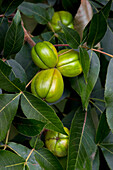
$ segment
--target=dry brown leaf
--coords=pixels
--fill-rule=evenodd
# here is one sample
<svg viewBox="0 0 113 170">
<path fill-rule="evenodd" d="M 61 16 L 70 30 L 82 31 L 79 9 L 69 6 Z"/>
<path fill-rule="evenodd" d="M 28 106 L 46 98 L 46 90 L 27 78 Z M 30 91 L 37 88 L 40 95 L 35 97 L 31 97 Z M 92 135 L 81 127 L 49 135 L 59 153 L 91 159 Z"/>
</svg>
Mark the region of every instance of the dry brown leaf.
<svg viewBox="0 0 113 170">
<path fill-rule="evenodd" d="M 80 35 L 80 36 L 82 40 L 83 31 L 85 27 L 91 19 L 93 15 L 93 13 L 92 8 L 89 2 L 87 1 L 89 0 L 81 0 L 81 4 L 77 12 L 77 13 L 74 18 L 74 26 L 77 31 Z"/>
</svg>

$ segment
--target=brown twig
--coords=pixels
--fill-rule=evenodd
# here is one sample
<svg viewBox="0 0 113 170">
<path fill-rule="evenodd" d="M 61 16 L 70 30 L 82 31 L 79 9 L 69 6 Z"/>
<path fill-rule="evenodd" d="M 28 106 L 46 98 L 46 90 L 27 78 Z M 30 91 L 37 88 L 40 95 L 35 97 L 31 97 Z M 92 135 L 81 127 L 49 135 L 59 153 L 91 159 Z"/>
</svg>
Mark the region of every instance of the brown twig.
<svg viewBox="0 0 113 170">
<path fill-rule="evenodd" d="M 81 101 L 75 98 L 67 97 L 64 99 L 67 99 L 75 101 L 79 101 L 79 102 Z"/>
<path fill-rule="evenodd" d="M 110 54 L 100 50 L 100 49 L 94 49 L 92 48 L 91 49 L 86 46 L 81 46 L 83 48 L 87 49 L 87 50 L 92 50 L 92 51 L 95 51 L 106 55 L 112 57 L 113 58 L 113 55 Z M 101 49 L 102 49 L 102 48 Z"/>
<path fill-rule="evenodd" d="M 69 46 L 69 44 L 57 44 L 53 45 L 57 47 L 58 46 Z"/>
<path fill-rule="evenodd" d="M 31 38 L 29 34 L 25 28 L 23 22 L 24 21 L 21 22 L 24 32 L 24 40 L 28 42 L 32 47 L 36 45 L 36 44 Z"/>
<path fill-rule="evenodd" d="M 92 49 L 90 50 L 95 51 L 109 56 L 113 58 L 113 55 L 110 54 L 100 50 L 96 49 Z"/>
<path fill-rule="evenodd" d="M 1 15 L 0 16 L 0 17 L 4 17 L 4 14 L 3 14 Z"/>
</svg>

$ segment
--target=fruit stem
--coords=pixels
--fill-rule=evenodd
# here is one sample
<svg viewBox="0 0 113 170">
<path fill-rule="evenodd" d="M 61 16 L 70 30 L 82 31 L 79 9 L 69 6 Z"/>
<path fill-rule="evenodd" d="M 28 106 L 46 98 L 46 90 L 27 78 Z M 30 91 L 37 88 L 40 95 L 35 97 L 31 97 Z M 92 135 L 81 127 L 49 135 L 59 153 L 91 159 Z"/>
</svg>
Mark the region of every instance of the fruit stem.
<svg viewBox="0 0 113 170">
<path fill-rule="evenodd" d="M 38 71 L 34 77 L 30 80 L 26 86 L 26 88 L 30 85 L 33 79 L 40 71 Z"/>
<path fill-rule="evenodd" d="M 24 32 L 24 40 L 28 42 L 31 46 L 32 47 L 36 45 L 36 44 L 32 39 L 26 29 L 25 29 L 23 21 L 21 21 L 21 24 L 23 28 Z"/>
<path fill-rule="evenodd" d="M 48 24 L 52 31 L 53 32 L 55 33 L 55 31 L 52 26 L 50 22 L 48 22 Z"/>
</svg>

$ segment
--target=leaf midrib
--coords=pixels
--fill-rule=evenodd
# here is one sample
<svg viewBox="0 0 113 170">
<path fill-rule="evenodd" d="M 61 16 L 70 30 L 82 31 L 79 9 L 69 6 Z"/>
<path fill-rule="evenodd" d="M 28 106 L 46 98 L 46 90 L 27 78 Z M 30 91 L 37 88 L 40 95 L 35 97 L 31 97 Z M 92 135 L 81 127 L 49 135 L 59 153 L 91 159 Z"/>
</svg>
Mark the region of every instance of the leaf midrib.
<svg viewBox="0 0 113 170">
<path fill-rule="evenodd" d="M 20 95 L 22 94 L 20 93 L 11 100 L 3 107 L 2 108 L 0 111 L 0 113 L 12 102 Z"/>
<path fill-rule="evenodd" d="M 21 90 L 14 84 L 10 81 L 4 73 L 0 70 L 2 75 L 4 76 L 6 80 L 9 80 L 7 81 L 11 84 L 17 89 L 21 92 Z"/>
</svg>

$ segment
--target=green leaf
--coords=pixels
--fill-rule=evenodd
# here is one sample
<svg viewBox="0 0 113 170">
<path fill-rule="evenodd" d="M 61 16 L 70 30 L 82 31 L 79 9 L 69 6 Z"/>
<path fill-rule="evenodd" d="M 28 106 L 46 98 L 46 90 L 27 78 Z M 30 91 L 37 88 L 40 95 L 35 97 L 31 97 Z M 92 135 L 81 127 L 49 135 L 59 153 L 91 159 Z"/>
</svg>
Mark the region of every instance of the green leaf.
<svg viewBox="0 0 113 170">
<path fill-rule="evenodd" d="M 113 59 L 111 59 L 108 66 L 107 75 L 105 87 L 105 95 L 106 109 L 106 115 L 108 124 L 112 132 L 113 132 L 113 122 L 112 124 L 113 120 L 113 94 L 112 96 L 113 92 L 113 85 L 112 87 L 113 81 L 113 77 L 112 79 L 113 71 Z"/>
<path fill-rule="evenodd" d="M 98 13 L 93 15 L 93 18 L 92 18 L 90 26 L 89 31 L 87 42 L 87 44 L 89 47 L 93 47 L 94 46 L 99 42 L 100 42 L 100 41 L 103 37 L 104 36 L 107 29 L 107 24 L 105 18 L 102 13 L 101 11 Z"/>
<path fill-rule="evenodd" d="M 40 136 L 35 136 L 37 137 L 33 137 L 30 141 L 30 145 L 31 147 L 36 149 L 37 150 L 43 147 L 44 145 L 45 144 L 41 141 Z"/>
<path fill-rule="evenodd" d="M 109 146 L 109 143 L 106 147 L 106 145 L 101 145 L 101 149 L 105 158 L 106 161 L 110 169 L 112 170 L 113 166 L 113 143 L 112 145 L 110 144 Z"/>
<path fill-rule="evenodd" d="M 2 170 L 6 169 L 4 170 L 10 170 L 8 169 L 15 170 L 22 170 L 23 169 L 25 160 L 21 157 L 18 155 L 16 155 L 16 154 L 9 151 L 4 150 L 0 150 L 0 169 Z"/>
<path fill-rule="evenodd" d="M 63 124 L 62 123 L 52 108 L 39 98 L 27 92 L 26 92 L 24 93 L 23 93 L 21 101 L 21 106 L 24 113 L 28 119 L 33 119 L 37 120 L 42 121 L 47 124 L 45 127 L 45 128 L 49 129 L 65 134 L 65 132 L 63 128 Z"/>
<path fill-rule="evenodd" d="M 103 37 L 106 32 L 107 28 L 106 20 L 109 14 L 110 9 L 111 5 L 111 0 L 97 13 L 95 14 L 94 15 L 91 21 L 88 23 L 83 32 L 83 36 L 82 45 L 86 40 L 88 37 L 87 43 L 90 47 L 95 46 Z"/>
<path fill-rule="evenodd" d="M 102 142 L 108 134 L 109 134 L 110 130 L 107 123 L 106 116 L 105 112 L 101 114 L 101 116 L 98 127 L 95 141 L 96 143 L 97 144 Z"/>
<path fill-rule="evenodd" d="M 4 15 L 7 16 L 13 13 L 16 9 L 23 1 L 24 0 L 4 0 L 1 7 L 1 13 L 2 13 L 6 14 Z"/>
<path fill-rule="evenodd" d="M 83 31 L 83 35 L 81 44 L 83 45 L 87 40 L 89 31 L 89 29 L 91 21 L 90 21 L 86 26 Z"/>
<path fill-rule="evenodd" d="M 30 166 L 31 165 L 36 169 L 37 168 L 38 169 L 39 168 L 41 170 L 41 168 L 39 164 L 37 162 L 35 158 L 35 155 L 33 154 L 35 154 L 33 150 L 30 149 L 23 145 L 12 142 L 9 142 L 8 145 L 9 148 L 15 152 L 20 156 L 22 157 L 26 160 L 28 156 L 30 153 L 31 151 L 32 153 L 29 158 L 27 162 L 28 167 L 30 162 Z"/>
<path fill-rule="evenodd" d="M 60 24 L 64 32 L 67 42 L 70 46 L 71 47 L 75 49 L 77 49 L 80 44 L 80 37 L 78 33 L 76 33 L 78 32 L 72 29 L 67 27 L 61 23 Z"/>
<path fill-rule="evenodd" d="M 26 73 L 28 81 L 30 81 L 33 77 L 39 70 L 39 69 L 33 62 L 31 56 L 31 46 L 27 43 L 25 43 L 20 51 L 16 54 L 15 59 L 18 63 L 22 66 Z"/>
<path fill-rule="evenodd" d="M 113 133 L 110 131 L 109 135 L 102 141 L 103 142 L 99 144 L 100 147 L 102 151 L 106 161 L 110 169 L 112 169 L 113 165 Z"/>
<path fill-rule="evenodd" d="M 105 108 L 104 93 L 104 89 L 101 84 L 100 78 L 98 78 L 97 83 L 96 81 L 95 87 L 94 87 L 90 97 L 90 101 L 94 106 L 97 110 L 98 108 L 99 114 L 104 112 Z M 102 66 L 102 64 L 100 65 Z M 102 67 L 100 68 L 102 69 Z"/>
<path fill-rule="evenodd" d="M 45 125 L 45 124 L 39 121 L 32 119 L 28 119 L 20 117 L 15 117 L 14 124 L 14 125 L 19 132 L 20 133 L 27 136 L 35 136 L 39 134 L 42 130 Z"/>
<path fill-rule="evenodd" d="M 9 142 L 8 145 L 9 148 L 14 151 L 20 156 L 25 159 L 26 159 L 31 151 L 32 150 L 23 145 L 17 143 L 11 142 Z M 37 163 L 36 162 L 34 155 L 35 154 L 31 154 L 30 159 L 29 157 L 29 162 L 31 162 L 33 164 Z"/>
<path fill-rule="evenodd" d="M 0 45 L 0 53 L 3 49 L 5 36 L 8 28 L 8 19 L 6 18 L 0 18 L 0 42 L 2 42 Z"/>
<path fill-rule="evenodd" d="M 48 150 L 46 148 L 42 148 L 42 149 L 36 151 L 35 149 L 35 155 L 36 161 L 46 170 L 50 170 L 48 169 L 52 170 L 50 169 L 57 170 L 63 170 L 63 169 L 60 163 L 56 157 Z"/>
<path fill-rule="evenodd" d="M 90 57 L 90 68 L 89 73 L 87 79 L 87 84 L 85 83 L 83 75 L 81 75 L 75 78 L 70 79 L 72 88 L 79 94 L 82 100 L 82 102 L 83 108 L 87 109 L 89 101 L 89 98 L 92 91 L 98 78 L 100 67 L 100 65 L 98 57 L 93 51 L 89 51 L 88 53 Z"/>
<path fill-rule="evenodd" d="M 80 47 L 80 59 L 83 71 L 84 77 L 87 84 L 87 79 L 89 71 L 90 65 L 90 60 L 89 55 L 85 49 Z"/>
<path fill-rule="evenodd" d="M 47 0 L 49 5 L 51 6 L 55 5 L 56 1 L 57 0 Z"/>
<path fill-rule="evenodd" d="M 0 141 L 2 141 L 5 137 L 8 130 L 12 122 L 12 120 L 13 120 L 18 108 L 19 98 L 20 94 L 0 94 Z"/>
<path fill-rule="evenodd" d="M 52 17 L 54 14 L 54 8 L 50 7 L 50 9 L 49 7 L 47 11 L 49 18 L 50 22 L 52 18 Z"/>
<path fill-rule="evenodd" d="M 95 153 L 96 155 L 97 145 L 95 144 L 95 140 L 96 130 L 94 124 L 95 123 L 92 116 L 93 107 L 92 109 L 88 109 L 87 114 L 87 119 L 86 119 L 84 131 L 82 139 L 82 143 L 84 147 L 89 158 L 93 161 L 94 159 Z"/>
<path fill-rule="evenodd" d="M 45 41 L 49 41 L 53 44 L 57 43 L 55 41 L 54 33 L 52 32 L 46 32 L 44 33 L 43 33 L 40 35 L 42 40 Z M 53 38 L 52 39 L 52 37 L 53 37 Z"/>
<path fill-rule="evenodd" d="M 76 112 L 71 125 L 70 133 L 68 154 L 67 170 L 78 169 L 84 169 L 82 168 L 86 169 L 91 170 L 91 161 L 87 154 L 87 153 L 82 142 L 83 135 L 84 131 L 85 124 L 87 117 L 87 113 L 86 113 L 81 109 L 83 108 L 79 108 Z"/>
<path fill-rule="evenodd" d="M 14 80 L 15 78 L 19 78 L 22 83 L 25 82 L 26 84 L 27 80 L 27 77 L 25 72 L 21 65 L 14 60 L 12 59 L 6 61 L 9 66 L 12 67 L 12 71 L 10 75 L 10 80 Z"/>
<path fill-rule="evenodd" d="M 30 163 L 30 162 L 27 162 L 27 167 L 28 169 L 27 170 L 43 170 L 43 168 L 40 167 L 40 165 L 38 165 L 36 166 L 33 164 Z M 26 169 L 25 170 L 26 170 Z"/>
<path fill-rule="evenodd" d="M 6 64 L 1 60 L 0 61 L 0 88 L 6 90 L 4 91 L 13 92 L 18 92 L 25 89 L 25 83 L 21 83 L 19 79 L 17 78 L 16 78 L 12 81 L 10 81 L 9 76 L 11 72 L 11 67 Z"/>
<path fill-rule="evenodd" d="M 107 4 L 103 7 L 101 11 L 106 19 L 108 18 L 111 6 L 112 2 L 112 0 L 109 0 Z"/>
<path fill-rule="evenodd" d="M 99 151 L 98 149 L 94 158 L 92 169 L 93 170 L 99 170 L 100 162 L 99 155 Z"/>
<path fill-rule="evenodd" d="M 113 42 L 113 24 L 112 19 L 108 19 L 108 27 L 106 33 L 101 42 L 101 46 L 104 50 L 106 52 L 113 55 L 113 50 L 112 46 Z M 110 60 L 111 58 L 110 57 L 106 55 L 106 59 Z"/>
<path fill-rule="evenodd" d="M 23 2 L 19 7 L 19 10 L 25 15 L 29 17 L 34 17 L 38 23 L 45 25 L 46 24 L 49 22 L 49 17 L 47 12 L 46 9 L 42 8 L 39 4 L 35 4 L 27 2 Z"/>
<path fill-rule="evenodd" d="M 18 52 L 18 50 L 19 52 L 23 44 L 24 38 L 24 34 L 23 29 L 21 25 L 21 16 L 19 11 L 18 10 L 14 18 L 13 17 L 13 21 L 8 30 L 6 34 L 4 45 L 4 57 L 7 57 Z"/>
</svg>

